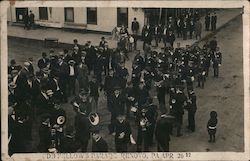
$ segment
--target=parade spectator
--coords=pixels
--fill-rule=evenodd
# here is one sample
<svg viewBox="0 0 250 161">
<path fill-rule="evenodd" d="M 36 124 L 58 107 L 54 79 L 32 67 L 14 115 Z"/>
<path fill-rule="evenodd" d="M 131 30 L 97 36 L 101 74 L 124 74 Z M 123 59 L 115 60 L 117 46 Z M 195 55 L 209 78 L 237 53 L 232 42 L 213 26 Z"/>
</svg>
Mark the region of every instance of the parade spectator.
<svg viewBox="0 0 250 161">
<path fill-rule="evenodd" d="M 198 38 L 201 39 L 202 26 L 202 22 L 201 24 L 200 20 L 196 20 L 198 21 L 195 23 L 195 36 L 197 41 Z"/>
<path fill-rule="evenodd" d="M 211 31 L 215 31 L 216 30 L 217 18 L 216 12 L 214 12 L 211 18 Z"/>
<path fill-rule="evenodd" d="M 210 30 L 210 26 L 211 18 L 210 13 L 207 13 L 205 17 L 205 27 L 206 31 L 209 31 Z"/>
<path fill-rule="evenodd" d="M 207 127 L 208 132 L 209 136 L 209 138 L 210 138 L 208 142 L 211 142 L 209 143 L 213 142 L 213 144 L 216 140 L 215 133 L 216 135 L 217 127 L 218 120 L 217 117 L 217 112 L 215 111 L 211 111 L 210 114 L 210 119 L 208 120 Z"/>
<path fill-rule="evenodd" d="M 139 25 L 139 23 L 136 18 L 134 18 L 131 25 L 132 32 L 134 35 L 138 35 Z"/>
<path fill-rule="evenodd" d="M 30 29 L 34 29 L 35 25 L 35 16 L 32 11 L 33 10 L 30 10 L 29 19 L 29 23 Z"/>
</svg>

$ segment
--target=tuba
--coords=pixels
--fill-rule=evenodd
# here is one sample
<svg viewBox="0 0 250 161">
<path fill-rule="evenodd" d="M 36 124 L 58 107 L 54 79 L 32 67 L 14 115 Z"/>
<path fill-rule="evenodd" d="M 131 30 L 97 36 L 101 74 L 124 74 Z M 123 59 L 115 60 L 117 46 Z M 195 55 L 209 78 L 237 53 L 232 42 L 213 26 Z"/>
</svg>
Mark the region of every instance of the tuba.
<svg viewBox="0 0 250 161">
<path fill-rule="evenodd" d="M 99 124 L 100 120 L 100 118 L 98 114 L 94 112 L 91 112 L 88 117 L 89 121 L 90 121 L 91 125 L 95 126 Z"/>
</svg>

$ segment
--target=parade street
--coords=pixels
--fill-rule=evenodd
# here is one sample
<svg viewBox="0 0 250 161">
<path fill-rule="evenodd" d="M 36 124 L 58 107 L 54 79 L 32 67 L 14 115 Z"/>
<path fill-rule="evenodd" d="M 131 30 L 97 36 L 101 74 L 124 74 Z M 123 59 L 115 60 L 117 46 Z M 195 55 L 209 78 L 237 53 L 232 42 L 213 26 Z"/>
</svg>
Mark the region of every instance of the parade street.
<svg viewBox="0 0 250 161">
<path fill-rule="evenodd" d="M 175 152 L 204 152 L 208 151 L 219 152 L 229 152 L 227 151 L 242 152 L 244 149 L 244 102 L 243 69 L 243 45 L 242 38 L 243 34 L 242 27 L 242 20 L 240 15 L 215 34 L 221 52 L 223 56 L 222 65 L 220 68 L 220 74 L 218 78 L 213 78 L 213 69 L 211 66 L 209 75 L 206 80 L 204 89 L 200 88 L 196 88 L 197 82 L 194 83 L 194 90 L 197 97 L 196 128 L 195 132 L 192 133 L 186 130 L 187 122 L 187 112 L 186 110 L 183 119 L 182 132 L 183 136 L 179 137 L 176 137 L 176 130 L 173 131 L 174 135 L 171 135 L 170 147 L 170 151 Z M 8 42 L 8 50 L 9 60 L 14 59 L 16 60 L 17 64 L 23 65 L 23 62 L 32 56 L 34 61 L 34 66 L 36 66 L 38 60 L 41 56 L 42 51 L 48 52 L 49 48 L 44 47 L 43 42 L 20 38 L 9 37 Z M 101 135 L 108 143 L 109 151 L 115 151 L 114 136 L 110 135 L 107 127 L 110 122 L 110 113 L 107 109 L 107 102 L 103 91 L 100 91 L 100 95 L 98 105 L 98 113 L 100 117 Z M 209 118 L 209 114 L 213 110 L 217 111 L 218 116 L 217 135 L 216 143 L 209 143 L 208 141 L 209 137 L 206 126 Z M 37 152 L 39 125 L 40 120 L 33 123 L 32 134 L 32 140 L 28 146 L 29 152 Z M 74 126 L 75 113 L 71 104 L 69 103 L 73 97 L 72 95 L 67 104 L 63 104 L 63 108 L 66 112 L 67 116 L 66 126 Z M 128 53 L 129 59 L 124 66 L 129 69 L 129 73 L 131 77 L 131 71 L 132 61 L 136 53 L 135 51 Z M 130 117 L 130 122 L 132 129 L 132 133 L 136 141 L 137 129 L 134 119 Z M 149 93 L 154 99 L 154 104 L 158 105 L 155 88 Z M 136 151 L 136 145 L 129 145 L 129 151 Z M 157 147 L 155 141 L 154 144 L 150 149 L 150 151 L 156 151 Z M 142 51 L 142 44 L 140 40 L 138 40 L 138 49 Z M 96 38 L 96 43 L 100 41 L 101 35 L 95 34 Z M 56 54 L 64 49 L 60 47 L 54 49 Z M 169 102 L 169 95 L 166 93 L 166 102 Z M 88 151 L 91 151 L 91 140 L 88 147 Z M 204 40 L 199 44 L 200 48 L 204 44 Z M 79 33 L 82 38 L 85 34 Z M 166 103 L 168 109 L 170 104 Z M 73 38 L 68 41 L 73 42 Z M 156 50 L 160 50 L 159 46 Z"/>
</svg>

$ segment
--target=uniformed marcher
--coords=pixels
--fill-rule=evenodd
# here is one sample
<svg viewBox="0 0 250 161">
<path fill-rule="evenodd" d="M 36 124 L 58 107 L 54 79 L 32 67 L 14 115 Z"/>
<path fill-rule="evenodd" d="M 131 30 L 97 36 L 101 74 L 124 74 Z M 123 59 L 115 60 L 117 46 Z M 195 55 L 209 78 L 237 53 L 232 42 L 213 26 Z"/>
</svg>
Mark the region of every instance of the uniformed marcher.
<svg viewBox="0 0 250 161">
<path fill-rule="evenodd" d="M 42 122 L 39 129 L 39 141 L 40 139 L 38 146 L 38 151 L 42 153 L 48 152 L 49 147 L 51 143 L 51 128 L 50 117 L 52 117 L 48 114 L 46 114 L 42 116 Z"/>
<path fill-rule="evenodd" d="M 182 136 L 181 131 L 181 127 L 183 123 L 184 106 L 186 102 L 187 99 L 185 95 L 181 89 L 177 89 L 176 92 L 176 94 L 172 100 L 172 106 L 174 114 L 176 121 L 177 133 L 177 137 Z"/>
<path fill-rule="evenodd" d="M 74 133 L 74 128 L 71 126 L 67 127 L 66 126 L 65 134 L 63 138 L 61 140 L 59 148 L 60 153 L 72 153 L 77 152 L 77 150 L 79 147 L 79 142 L 78 144 L 75 140 Z"/>
<path fill-rule="evenodd" d="M 192 131 L 193 133 L 195 130 L 195 114 L 197 109 L 196 100 L 196 96 L 193 90 L 192 89 L 189 93 L 189 99 L 187 101 L 187 105 L 186 103 L 185 109 L 187 109 L 188 113 L 188 129 Z"/>
<path fill-rule="evenodd" d="M 122 113 L 118 113 L 116 117 L 116 120 L 114 126 L 115 144 L 116 152 L 127 152 L 128 150 L 128 144 L 130 143 L 131 131 L 131 127 L 128 121 L 126 121 L 126 118 L 124 114 Z"/>
<path fill-rule="evenodd" d="M 222 55 L 220 51 L 219 52 L 219 47 L 217 47 L 216 50 L 212 56 L 212 61 L 214 72 L 214 77 L 217 77 L 218 79 L 219 73 L 219 67 L 221 66 L 222 60 Z"/>
<path fill-rule="evenodd" d="M 97 124 L 96 126 L 91 129 L 92 143 L 92 152 L 108 152 L 108 145 L 107 143 L 103 138 L 100 133 L 100 126 L 99 128 Z"/>
<path fill-rule="evenodd" d="M 114 86 L 114 91 L 110 98 L 110 106 L 108 108 L 110 109 L 108 109 L 111 113 L 110 125 L 108 126 L 110 134 L 112 134 L 114 131 L 116 119 L 119 113 L 125 113 L 125 108 L 126 98 L 124 94 L 123 92 L 122 94 L 121 87 L 117 86 L 115 88 Z"/>
<path fill-rule="evenodd" d="M 78 96 L 74 98 L 71 102 L 71 103 L 73 106 L 74 111 L 77 112 L 82 111 L 83 114 L 84 112 L 87 116 L 91 113 L 90 112 L 94 111 L 96 107 L 95 108 L 95 104 L 89 97 L 89 93 L 88 89 L 81 89 Z"/>
</svg>

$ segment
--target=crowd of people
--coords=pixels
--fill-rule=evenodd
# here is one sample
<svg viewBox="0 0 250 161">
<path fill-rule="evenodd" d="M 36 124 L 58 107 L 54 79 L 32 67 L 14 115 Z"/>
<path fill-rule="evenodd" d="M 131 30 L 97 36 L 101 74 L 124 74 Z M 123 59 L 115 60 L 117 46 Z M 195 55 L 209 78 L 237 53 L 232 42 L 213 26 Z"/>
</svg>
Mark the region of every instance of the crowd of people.
<svg viewBox="0 0 250 161">
<path fill-rule="evenodd" d="M 109 128 L 109 134 L 114 136 L 115 148 L 117 152 L 128 152 L 128 146 L 135 143 L 137 152 L 148 152 L 156 141 L 158 152 L 169 151 L 170 135 L 182 136 L 182 127 L 184 111 L 188 112 L 188 128 L 189 132 L 195 132 L 195 114 L 197 109 L 195 87 L 204 88 L 212 64 L 214 77 L 217 78 L 222 61 L 222 56 L 215 37 L 200 48 L 198 45 L 182 47 L 178 42 L 176 49 L 171 45 L 167 45 L 158 52 L 153 49 L 151 43 L 146 40 L 143 53 L 139 49 L 132 61 L 132 71 L 131 75 L 125 64 L 129 60 L 127 48 L 119 41 L 116 49 L 109 48 L 107 40 L 102 36 L 99 46 L 93 46 L 90 40 L 84 45 L 80 45 L 76 39 L 73 41 L 72 52 L 66 49 L 56 54 L 52 48 L 47 55 L 45 51 L 37 62 L 38 71 L 34 70 L 34 62 L 32 57 L 28 58 L 22 66 L 16 64 L 15 59 L 11 60 L 8 68 L 9 92 L 9 153 L 27 152 L 27 146 L 32 137 L 32 128 L 35 121 L 39 121 L 39 143 L 37 147 L 37 152 L 88 152 L 88 143 L 92 140 L 91 152 L 108 152 L 109 148 L 107 143 L 101 135 L 102 128 Z M 210 138 L 209 142 L 215 142 L 215 136 L 217 120 L 217 113 L 212 111 L 207 127 Z M 110 113 L 110 124 L 106 127 L 102 127 L 98 124 L 101 120 L 99 110 L 99 106 L 105 106 Z M 74 127 L 66 127 L 65 123 L 69 117 L 63 108 L 62 103 L 70 107 L 75 113 Z M 106 95 L 107 105 L 98 105 L 99 96 L 102 91 Z M 132 134 L 132 128 L 137 128 L 137 137 Z M 131 127 L 131 121 L 136 121 L 136 127 Z M 154 91 L 158 101 L 154 101 Z M 165 100 L 168 95 L 169 103 Z"/>
<path fill-rule="evenodd" d="M 137 42 L 139 35 L 143 41 L 143 49 L 145 49 L 145 44 L 152 44 L 152 46 L 158 47 L 159 43 L 163 42 L 165 48 L 171 46 L 172 48 L 177 36 L 177 38 L 183 38 L 183 40 L 191 39 L 195 38 L 196 40 L 201 38 L 202 28 L 202 23 L 200 20 L 200 15 L 198 11 L 193 12 L 195 13 L 189 12 L 185 12 L 178 17 L 169 17 L 167 22 L 163 26 L 161 23 L 152 25 L 144 25 L 140 34 L 139 33 L 140 25 L 136 18 L 132 21 L 131 26 L 131 34 L 129 34 L 127 29 L 125 25 L 121 26 L 120 30 L 117 29 L 117 27 L 112 31 L 113 39 L 118 39 L 121 43 L 125 47 L 130 51 L 132 50 L 132 46 L 136 51 Z M 205 17 L 205 23 L 204 21 L 206 31 L 216 31 L 217 18 L 216 11 L 211 14 L 208 12 Z"/>
</svg>

